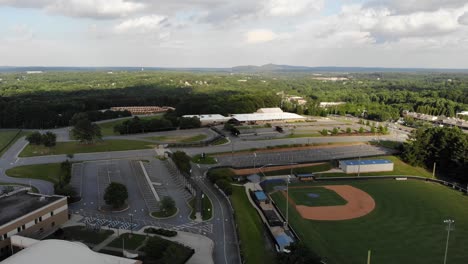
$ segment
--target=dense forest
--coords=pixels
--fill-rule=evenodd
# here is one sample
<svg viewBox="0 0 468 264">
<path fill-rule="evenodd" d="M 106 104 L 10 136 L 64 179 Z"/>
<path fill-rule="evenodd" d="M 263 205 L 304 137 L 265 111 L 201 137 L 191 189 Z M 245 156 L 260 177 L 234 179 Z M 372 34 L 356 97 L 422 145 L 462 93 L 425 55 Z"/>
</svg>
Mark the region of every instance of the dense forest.
<svg viewBox="0 0 468 264">
<path fill-rule="evenodd" d="M 129 115 L 128 113 L 98 114 L 97 110 L 107 109 L 113 106 L 147 105 L 170 106 L 176 107 L 176 115 L 217 113 L 223 115 L 254 112 L 261 107 L 282 106 L 285 110 L 310 115 L 344 114 L 359 115 L 365 114 L 369 119 L 381 121 L 398 119 L 402 110 L 407 110 L 436 115 L 455 116 L 457 112 L 468 109 L 468 74 L 452 73 L 441 73 L 425 74 L 421 73 L 329 74 L 295 73 L 272 73 L 252 74 L 159 72 L 51 72 L 42 74 L 8 73 L 0 74 L 0 128 L 51 128 L 69 125 L 70 119 L 75 113 L 87 112 L 97 120 Z M 284 94 L 301 96 L 308 101 L 305 105 L 299 106 L 291 102 L 284 102 Z M 346 104 L 335 107 L 319 108 L 319 102 L 346 102 Z M 319 78 L 332 76 L 343 78 L 336 81 L 328 81 Z"/>
</svg>

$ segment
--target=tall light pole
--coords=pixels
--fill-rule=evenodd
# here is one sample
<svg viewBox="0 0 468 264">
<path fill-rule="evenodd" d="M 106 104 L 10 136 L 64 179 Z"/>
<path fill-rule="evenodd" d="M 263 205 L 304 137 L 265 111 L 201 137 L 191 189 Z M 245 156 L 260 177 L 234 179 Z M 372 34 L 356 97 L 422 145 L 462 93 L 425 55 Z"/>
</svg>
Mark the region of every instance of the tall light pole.
<svg viewBox="0 0 468 264">
<path fill-rule="evenodd" d="M 253 155 L 254 157 L 254 171 L 256 168 L 256 159 L 257 155 L 254 151 Z"/>
<path fill-rule="evenodd" d="M 455 221 L 451 219 L 446 219 L 448 220 L 444 220 L 444 224 L 445 222 L 448 226 L 447 227 L 447 236 L 445 252 L 444 260 L 444 264 L 446 264 L 448 249 L 448 244 L 450 235 L 451 227 L 452 225 Z"/>
<path fill-rule="evenodd" d="M 289 226 L 288 225 L 289 213 L 288 207 L 289 209 L 289 186 L 290 176 L 289 174 L 286 182 L 287 184 L 287 191 L 286 189 L 287 194 L 286 199 L 286 218 L 285 227 Z"/>
<path fill-rule="evenodd" d="M 358 168 L 358 178 L 360 175 L 361 161 L 361 151 L 362 145 L 360 145 L 359 152 Z"/>
</svg>

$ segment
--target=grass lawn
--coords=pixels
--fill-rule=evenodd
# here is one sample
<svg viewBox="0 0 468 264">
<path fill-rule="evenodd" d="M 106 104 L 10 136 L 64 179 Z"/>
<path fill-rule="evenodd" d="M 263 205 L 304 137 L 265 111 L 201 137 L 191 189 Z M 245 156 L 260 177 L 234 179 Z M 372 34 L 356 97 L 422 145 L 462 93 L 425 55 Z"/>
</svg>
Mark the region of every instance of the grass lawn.
<svg viewBox="0 0 468 264">
<path fill-rule="evenodd" d="M 210 145 L 221 145 L 225 144 L 229 142 L 228 139 L 227 139 L 223 137 L 221 138 L 218 140 L 217 140 Z"/>
<path fill-rule="evenodd" d="M 150 214 L 154 217 L 159 218 L 167 218 L 175 215 L 178 211 L 178 210 L 175 206 L 173 209 L 168 211 L 163 211 L 153 212 Z"/>
<path fill-rule="evenodd" d="M 241 252 L 245 259 L 245 263 L 249 264 L 264 263 L 275 263 L 274 252 L 265 245 L 270 244 L 265 240 L 268 239 L 265 233 L 266 231 L 260 217 L 257 212 L 250 203 L 243 187 L 239 186 L 233 186 L 233 192 L 231 199 L 235 212 L 235 219 L 237 223 L 239 231 L 239 236 L 241 247 Z"/>
<path fill-rule="evenodd" d="M 124 245 L 125 249 L 131 250 L 135 250 L 141 245 L 142 245 L 146 238 L 146 236 L 144 235 L 138 234 L 134 234 L 126 233 L 121 235 L 115 239 L 110 243 L 107 246 L 111 247 L 122 248 L 122 240 L 124 240 Z M 131 234 L 131 239 L 130 237 Z"/>
<path fill-rule="evenodd" d="M 324 188 L 318 187 L 314 187 L 316 188 L 298 189 L 289 188 L 288 193 L 290 197 L 294 200 L 297 205 L 316 206 L 333 206 L 344 205 L 348 202 L 335 192 L 331 190 Z M 310 195 L 316 195 L 319 197 L 310 197 Z"/>
<path fill-rule="evenodd" d="M 92 230 L 87 229 L 82 226 L 74 226 L 70 227 L 63 228 L 64 233 L 60 236 L 56 236 L 53 234 L 47 237 L 46 239 L 59 239 L 84 242 L 85 243 L 97 245 L 114 233 L 114 231 L 110 230 L 101 230 L 97 232 Z"/>
<path fill-rule="evenodd" d="M 144 149 L 148 149 L 152 148 L 151 143 L 146 142 L 142 141 L 130 140 L 106 140 L 93 144 L 81 144 L 77 142 L 57 142 L 57 145 L 53 147 L 49 147 L 34 145 L 29 144 L 25 149 L 21 152 L 20 157 L 27 157 L 49 155 L 65 154 L 86 153 L 100 152 L 117 151 L 131 150 Z"/>
<path fill-rule="evenodd" d="M 369 180 L 367 181 L 349 181 L 310 183 L 315 186 L 319 185 L 348 184 L 365 191 L 373 197 L 376 203 L 376 209 L 367 215 L 356 219 L 341 221 L 316 221 L 303 219 L 294 208 L 290 207 L 289 216 L 291 224 L 306 245 L 323 257 L 328 264 L 347 263 L 352 264 L 366 262 L 368 250 L 372 250 L 372 263 L 386 264 L 401 263 L 442 263 L 447 232 L 443 219 L 455 219 L 455 228 L 450 237 L 448 258 L 447 263 L 468 263 L 468 252 L 466 248 L 468 240 L 468 197 L 447 187 L 438 184 L 419 181 Z M 273 199 L 285 213 L 285 200 L 281 193 L 274 193 Z"/>
<path fill-rule="evenodd" d="M 206 134 L 197 134 L 199 135 L 191 136 L 188 135 L 184 136 L 160 136 L 146 137 L 146 139 L 148 139 L 162 142 L 173 143 L 190 143 L 202 141 L 208 137 Z"/>
<path fill-rule="evenodd" d="M 28 178 L 44 180 L 54 183 L 58 182 L 63 173 L 61 169 L 60 163 L 52 163 L 48 164 L 28 165 L 15 167 L 7 170 L 6 174 L 11 177 L 24 178 Z"/>
<path fill-rule="evenodd" d="M 394 170 L 389 172 L 382 172 L 362 173 L 359 175 L 366 176 L 380 176 L 395 175 L 418 176 L 432 178 L 432 173 L 425 169 L 420 167 L 415 167 L 408 164 L 404 162 L 399 158 L 395 156 L 378 156 L 380 157 L 363 158 L 360 160 L 379 159 L 386 159 L 391 160 L 394 164 Z M 326 177 L 330 177 L 351 176 L 357 176 L 357 174 L 333 173 L 327 174 L 329 173 L 324 173 L 319 176 Z"/>
<path fill-rule="evenodd" d="M 209 198 L 205 195 L 202 200 L 203 207 L 202 214 L 202 220 L 207 220 L 211 219 L 212 215 L 212 204 Z M 195 219 L 195 211 L 193 208 L 195 208 L 195 198 L 192 198 L 189 202 L 189 204 L 192 209 L 192 212 L 190 216 L 191 219 Z"/>
<path fill-rule="evenodd" d="M 293 168 L 293 173 L 302 174 L 313 173 L 327 171 L 331 169 L 332 167 L 330 163 L 326 163 L 322 164 L 319 164 L 319 165 L 296 168 Z M 285 169 L 281 170 L 265 172 L 266 177 L 267 176 L 286 175 L 289 175 L 291 171 L 290 169 Z"/>
<path fill-rule="evenodd" d="M 101 129 L 102 136 L 109 136 L 120 135 L 119 133 L 115 133 L 114 131 L 114 127 L 119 124 L 123 123 L 123 122 L 132 118 L 134 117 L 127 117 L 129 118 L 102 123 L 98 124 Z M 143 120 L 148 120 L 157 119 L 161 118 L 161 115 L 157 115 L 155 116 L 150 116 L 138 117 Z"/>
<path fill-rule="evenodd" d="M 193 163 L 202 164 L 215 164 L 217 163 L 216 159 L 208 155 L 205 156 L 205 158 L 201 158 L 201 154 L 196 154 L 198 155 L 193 156 L 191 160 Z"/>
</svg>

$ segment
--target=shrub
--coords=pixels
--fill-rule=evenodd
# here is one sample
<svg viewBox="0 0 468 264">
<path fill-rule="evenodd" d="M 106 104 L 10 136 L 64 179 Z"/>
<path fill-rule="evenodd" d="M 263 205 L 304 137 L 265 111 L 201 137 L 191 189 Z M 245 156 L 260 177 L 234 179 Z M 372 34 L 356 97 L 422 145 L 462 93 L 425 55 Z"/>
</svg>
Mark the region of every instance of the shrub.
<svg viewBox="0 0 468 264">
<path fill-rule="evenodd" d="M 173 237 L 177 235 L 177 231 L 164 229 L 160 228 L 157 229 L 155 228 L 150 227 L 145 229 L 144 232 L 154 234 L 156 234 L 168 237 Z"/>
</svg>

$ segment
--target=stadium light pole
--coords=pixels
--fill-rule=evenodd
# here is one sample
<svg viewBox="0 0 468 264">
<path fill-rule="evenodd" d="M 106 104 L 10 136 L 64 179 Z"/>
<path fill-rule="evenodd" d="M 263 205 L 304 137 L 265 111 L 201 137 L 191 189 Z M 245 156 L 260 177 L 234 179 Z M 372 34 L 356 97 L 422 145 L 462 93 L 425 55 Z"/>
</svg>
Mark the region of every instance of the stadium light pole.
<svg viewBox="0 0 468 264">
<path fill-rule="evenodd" d="M 130 231 L 131 229 L 131 234 L 133 234 L 133 214 L 131 213 L 129 215 L 131 220 L 131 224 Z"/>
<path fill-rule="evenodd" d="M 256 168 L 256 161 L 257 155 L 254 151 L 253 155 L 254 157 L 254 171 Z"/>
<path fill-rule="evenodd" d="M 450 234 L 451 228 L 452 225 L 455 221 L 451 219 L 447 219 L 443 221 L 445 222 L 444 223 L 448 224 L 447 225 L 447 236 L 445 252 L 444 259 L 444 264 L 446 264 L 448 250 L 448 246 Z"/>
</svg>

